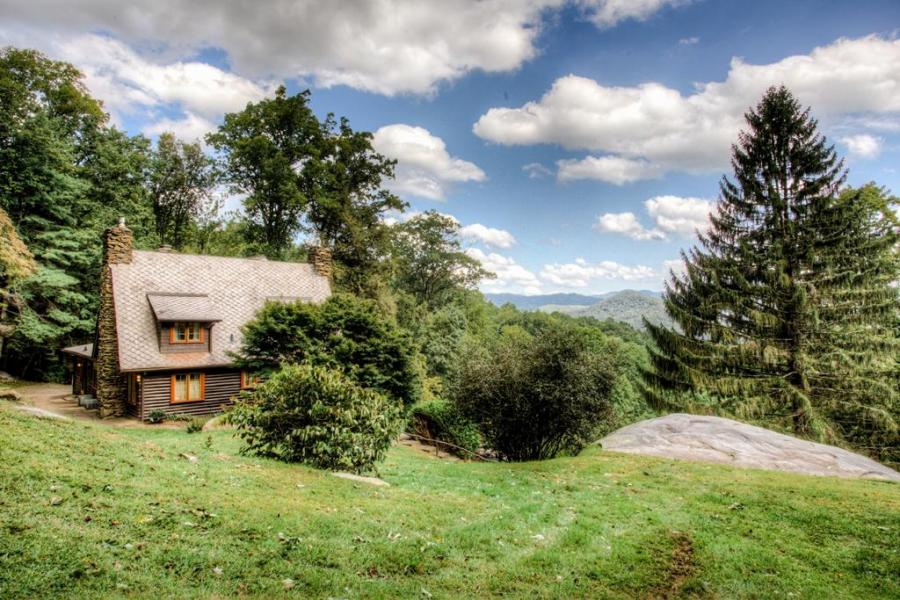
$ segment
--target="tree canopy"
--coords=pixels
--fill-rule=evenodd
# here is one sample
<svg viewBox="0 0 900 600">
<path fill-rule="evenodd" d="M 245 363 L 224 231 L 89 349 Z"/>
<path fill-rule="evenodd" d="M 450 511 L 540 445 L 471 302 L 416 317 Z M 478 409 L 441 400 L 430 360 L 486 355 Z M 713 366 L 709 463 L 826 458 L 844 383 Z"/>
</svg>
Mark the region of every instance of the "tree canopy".
<svg viewBox="0 0 900 600">
<path fill-rule="evenodd" d="M 395 262 L 394 284 L 396 288 L 412 294 L 417 302 L 423 303 L 432 308 L 444 306 L 462 291 L 472 289 L 479 281 L 495 276 L 482 268 L 481 264 L 462 251 L 459 239 L 459 223 L 454 219 L 431 210 L 394 226 L 394 241 L 393 254 Z"/>
<path fill-rule="evenodd" d="M 243 345 L 238 360 L 245 368 L 268 373 L 283 363 L 307 363 L 342 369 L 346 375 L 364 387 L 375 389 L 406 404 L 414 402 L 420 394 L 420 383 L 414 363 L 413 346 L 408 336 L 389 319 L 382 316 L 375 302 L 338 293 L 320 305 L 300 301 L 293 303 L 270 302 L 258 313 L 257 317 L 243 328 Z"/>
<path fill-rule="evenodd" d="M 747 126 L 733 150 L 734 179 L 723 178 L 720 197 L 708 231 L 700 236 L 700 245 L 684 255 L 686 272 L 667 283 L 666 309 L 678 325 L 672 329 L 646 324 L 656 345 L 647 393 L 658 403 L 678 403 L 686 396 L 666 392 L 677 390 L 712 394 L 717 407 L 744 417 L 784 423 L 797 433 L 830 442 L 848 441 L 877 452 L 896 446 L 898 422 L 898 290 L 895 286 L 899 276 L 897 220 L 883 191 L 871 185 L 858 190 L 844 189 L 845 170 L 834 150 L 818 132 L 816 123 L 784 87 L 770 89 L 756 108 L 746 113 Z"/>
<path fill-rule="evenodd" d="M 243 111 L 226 115 L 224 123 L 206 139 L 223 157 L 225 178 L 235 193 L 246 195 L 243 204 L 247 219 L 245 231 L 249 241 L 270 258 L 285 258 L 293 248 L 296 236 L 303 231 L 312 234 L 316 241 L 329 247 L 337 264 L 336 281 L 350 292 L 361 292 L 371 287 L 371 280 L 385 265 L 388 252 L 389 231 L 382 218 L 387 211 L 404 209 L 406 204 L 382 187 L 382 180 L 393 177 L 394 163 L 374 151 L 370 133 L 353 131 L 346 119 L 337 120 L 331 114 L 321 121 L 309 106 L 309 90 L 290 96 L 282 85 L 273 97 L 249 104 Z"/>
</svg>

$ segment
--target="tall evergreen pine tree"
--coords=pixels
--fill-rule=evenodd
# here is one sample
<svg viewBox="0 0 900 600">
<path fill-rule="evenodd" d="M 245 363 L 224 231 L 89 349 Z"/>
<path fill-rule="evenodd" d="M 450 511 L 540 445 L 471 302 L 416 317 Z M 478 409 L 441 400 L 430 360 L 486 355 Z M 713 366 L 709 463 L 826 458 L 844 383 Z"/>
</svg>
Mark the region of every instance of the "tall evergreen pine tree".
<svg viewBox="0 0 900 600">
<path fill-rule="evenodd" d="M 719 408 L 742 417 L 790 425 L 795 433 L 827 442 L 848 442 L 889 460 L 897 460 L 900 385 L 898 322 L 900 307 L 896 285 L 900 272 L 897 220 L 883 191 L 871 185 L 858 190 L 842 189 L 846 173 L 834 150 L 818 132 L 816 123 L 785 87 L 769 90 L 757 107 L 746 114 L 748 128 L 733 148 L 734 180 L 722 178 L 720 197 L 709 231 L 699 236 L 700 245 L 683 256 L 687 271 L 667 284 L 665 306 L 678 327 L 674 329 L 646 324 L 656 344 L 646 388 L 649 399 L 659 405 L 680 406 L 697 391 L 713 399 Z"/>
</svg>

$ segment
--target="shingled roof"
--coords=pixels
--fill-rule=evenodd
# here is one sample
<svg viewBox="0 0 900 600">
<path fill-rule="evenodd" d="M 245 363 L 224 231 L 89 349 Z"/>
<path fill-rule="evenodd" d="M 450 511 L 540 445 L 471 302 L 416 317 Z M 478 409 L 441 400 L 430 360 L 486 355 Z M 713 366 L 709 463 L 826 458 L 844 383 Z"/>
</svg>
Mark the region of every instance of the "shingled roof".
<svg viewBox="0 0 900 600">
<path fill-rule="evenodd" d="M 119 363 L 121 371 L 135 371 L 225 366 L 234 362 L 228 353 L 239 351 L 241 343 L 241 326 L 251 320 L 266 301 L 280 298 L 318 303 L 330 297 L 329 278 L 316 274 L 311 264 L 134 250 L 131 264 L 111 264 L 118 344 Z M 193 320 L 218 321 L 212 326 L 210 352 L 160 354 L 156 322 L 150 298 L 156 302 L 156 307 L 193 313 L 202 308 L 211 311 L 211 318 Z"/>
</svg>

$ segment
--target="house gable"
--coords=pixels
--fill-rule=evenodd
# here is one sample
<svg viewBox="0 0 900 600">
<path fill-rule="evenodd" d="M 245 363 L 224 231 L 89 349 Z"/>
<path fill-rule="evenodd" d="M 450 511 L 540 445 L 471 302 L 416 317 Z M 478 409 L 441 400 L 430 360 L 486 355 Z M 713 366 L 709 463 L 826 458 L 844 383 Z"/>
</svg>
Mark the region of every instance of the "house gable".
<svg viewBox="0 0 900 600">
<path fill-rule="evenodd" d="M 223 367 L 233 364 L 232 354 L 239 351 L 242 339 L 241 327 L 254 318 L 257 311 L 269 300 L 283 298 L 300 298 L 316 303 L 324 301 L 331 294 L 329 279 L 317 273 L 311 264 L 134 250 L 130 264 L 110 264 L 120 367 L 121 372 Z M 173 344 L 169 332 L 173 323 L 186 321 L 202 323 L 204 342 L 200 344 Z"/>
</svg>

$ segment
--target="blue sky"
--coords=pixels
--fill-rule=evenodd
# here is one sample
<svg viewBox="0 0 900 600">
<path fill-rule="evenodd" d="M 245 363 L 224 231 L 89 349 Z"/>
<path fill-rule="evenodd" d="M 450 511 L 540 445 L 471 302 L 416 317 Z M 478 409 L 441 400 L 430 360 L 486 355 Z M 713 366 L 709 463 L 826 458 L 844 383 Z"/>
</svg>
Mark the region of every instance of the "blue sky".
<svg viewBox="0 0 900 600">
<path fill-rule="evenodd" d="M 197 138 L 221 121 L 222 114 L 267 95 L 282 81 L 292 93 L 310 87 L 315 111 L 348 116 L 353 127 L 374 132 L 377 149 L 400 160 L 394 189 L 417 211 L 435 209 L 459 219 L 468 251 L 499 276 L 483 285 L 485 291 L 595 293 L 624 288 L 659 289 L 682 248 L 689 247 L 716 197 L 718 180 L 728 169 L 728 146 L 740 127 L 741 115 L 769 85 L 785 83 L 812 109 L 823 130 L 846 159 L 852 184 L 875 180 L 900 194 L 900 115 L 900 2 L 893 1 L 566 0 L 450 0 L 433 4 L 403 0 L 335 3 L 285 0 L 224 7 L 214 2 L 135 1 L 126 10 L 104 0 L 0 2 L 0 43 L 36 47 L 82 68 L 92 91 L 105 102 L 119 127 L 153 136 L 169 128 L 185 138 Z"/>
</svg>

